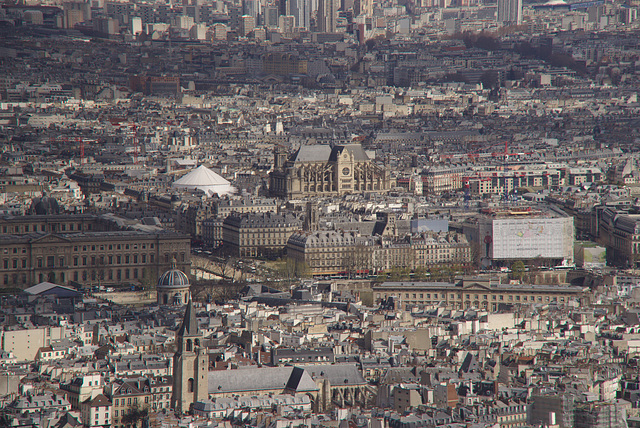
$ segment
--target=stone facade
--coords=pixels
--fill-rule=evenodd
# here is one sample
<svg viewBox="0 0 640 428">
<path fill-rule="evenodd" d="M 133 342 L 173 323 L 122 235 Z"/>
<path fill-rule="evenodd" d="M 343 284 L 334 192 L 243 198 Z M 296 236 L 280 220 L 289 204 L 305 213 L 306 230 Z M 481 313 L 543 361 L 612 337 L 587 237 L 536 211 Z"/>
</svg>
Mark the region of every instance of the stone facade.
<svg viewBox="0 0 640 428">
<path fill-rule="evenodd" d="M 293 233 L 302 229 L 302 220 L 291 214 L 265 213 L 248 213 L 243 215 L 233 214 L 228 216 L 223 223 L 223 245 L 226 253 L 242 257 L 275 256 L 283 252 L 289 238 Z"/>
<path fill-rule="evenodd" d="M 187 306 L 183 322 L 176 335 L 176 342 L 177 350 L 174 356 L 173 367 L 173 394 L 171 403 L 173 410 L 180 414 L 189 412 L 193 403 L 206 400 L 208 396 L 208 355 L 206 347 L 202 346 L 203 337 L 198 325 L 193 304 L 190 300 Z"/>
<path fill-rule="evenodd" d="M 369 192 L 384 193 L 390 190 L 392 186 L 392 182 L 389 171 L 374 163 L 359 144 L 350 144 L 341 146 L 317 145 L 301 146 L 287 161 L 286 154 L 281 149 L 277 149 L 275 154 L 274 169 L 270 176 L 270 190 L 273 195 L 284 198 L 292 199 L 316 196 L 335 196 L 353 193 L 362 193 Z"/>
<path fill-rule="evenodd" d="M 380 272 L 396 267 L 414 269 L 420 267 L 426 268 L 437 265 L 447 264 L 468 265 L 470 261 L 470 247 L 464 235 L 455 233 L 424 233 L 402 238 L 381 236 L 361 236 L 356 232 L 330 231 L 318 231 L 313 233 L 303 232 L 293 234 L 287 243 L 287 255 L 297 261 L 306 263 L 313 275 L 356 274 Z"/>
<path fill-rule="evenodd" d="M 474 308 L 491 311 L 499 311 L 502 305 L 513 305 L 554 304 L 559 305 L 580 304 L 586 295 L 582 287 L 574 286 L 507 284 L 500 284 L 494 279 L 465 278 L 456 283 L 440 282 L 385 282 L 373 286 L 373 303 L 377 304 L 392 297 L 395 304 L 403 308 L 409 307 L 438 306 L 454 309 L 467 309 Z"/>
<path fill-rule="evenodd" d="M 178 269 L 190 270 L 190 239 L 184 235 L 170 232 L 148 233 L 137 231 L 115 231 L 111 232 L 42 233 L 38 232 L 21 235 L 0 235 L 0 285 L 23 288 L 45 281 L 61 284 L 79 283 L 85 286 L 100 285 L 113 285 L 136 282 L 154 284 L 157 277 L 171 266 L 171 259 L 176 257 Z"/>
<path fill-rule="evenodd" d="M 190 267 L 190 240 L 188 236 L 163 230 L 153 232 L 124 230 L 115 216 L 77 215 L 0 216 L 0 286 L 23 288 L 45 281 L 63 285 L 77 283 L 87 286 L 139 283 L 154 285 L 157 278 L 171 266 L 171 260 L 175 257 L 178 269 L 189 271 Z"/>
</svg>

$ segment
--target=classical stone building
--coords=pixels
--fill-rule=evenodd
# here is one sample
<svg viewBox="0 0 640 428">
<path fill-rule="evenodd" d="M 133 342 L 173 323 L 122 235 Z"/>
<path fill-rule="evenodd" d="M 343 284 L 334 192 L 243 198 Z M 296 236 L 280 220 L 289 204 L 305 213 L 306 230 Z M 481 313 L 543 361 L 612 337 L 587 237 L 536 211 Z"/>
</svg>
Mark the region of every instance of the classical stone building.
<svg viewBox="0 0 640 428">
<path fill-rule="evenodd" d="M 575 286 L 508 284 L 500 284 L 496 279 L 476 278 L 463 278 L 454 283 L 444 282 L 386 282 L 372 286 L 374 304 L 393 298 L 394 302 L 401 307 L 441 306 L 453 309 L 465 309 L 474 308 L 491 311 L 499 311 L 502 305 L 522 305 L 545 304 L 567 305 L 571 302 L 580 304 L 586 295 L 583 287 Z"/>
<path fill-rule="evenodd" d="M 606 207 L 600 216 L 598 222 L 599 235 L 597 241 L 607 249 L 607 258 L 610 263 L 615 266 L 636 268 L 640 267 L 640 216 L 636 214 L 632 214 L 627 211 L 613 207 Z"/>
<path fill-rule="evenodd" d="M 292 235 L 287 244 L 287 255 L 297 261 L 306 263 L 313 275 L 354 274 L 373 273 L 391 269 L 395 267 L 414 269 L 419 267 L 426 268 L 443 264 L 464 266 L 470 264 L 470 247 L 464 235 L 452 232 L 448 233 L 425 233 L 410 235 L 404 237 L 390 236 L 361 236 L 358 232 L 348 231 L 318 231 L 314 232 L 299 232 Z"/>
<path fill-rule="evenodd" d="M 297 217 L 291 214 L 281 214 L 273 212 L 263 213 L 230 214 L 224 221 L 222 233 L 225 252 L 242 257 L 271 256 L 280 255 L 284 249 L 290 236 L 294 233 L 302 229 L 302 221 Z"/>
<path fill-rule="evenodd" d="M 190 238 L 186 235 L 159 229 L 148 231 L 125 229 L 115 217 L 84 215 L 36 215 L 18 217 L 8 216 L 0 217 L 0 286 L 23 288 L 45 281 L 63 285 L 74 283 L 84 286 L 140 283 L 154 285 L 158 277 L 171 267 L 171 260 L 175 258 L 177 269 L 190 270 Z"/>
<path fill-rule="evenodd" d="M 270 176 L 270 191 L 275 196 L 291 199 L 315 196 L 333 196 L 351 193 L 359 193 L 370 192 L 383 193 L 389 191 L 392 186 L 392 182 L 389 171 L 373 162 L 359 144 L 349 144 L 347 145 L 316 145 L 302 146 L 292 155 L 288 158 L 282 148 L 277 148 L 275 153 L 274 168 Z"/>
<path fill-rule="evenodd" d="M 84 286 L 99 285 L 113 285 L 136 282 L 154 284 L 157 277 L 171 266 L 171 259 L 176 258 L 178 267 L 185 270 L 190 268 L 190 239 L 184 235 L 170 232 L 152 233 L 122 230 L 110 232 L 84 232 L 48 234 L 40 232 L 21 235 L 0 235 L 0 285 L 23 288 L 45 281 L 61 284 L 77 283 Z"/>
<path fill-rule="evenodd" d="M 189 411 L 193 403 L 207 399 L 209 394 L 208 377 L 208 352 L 201 342 L 203 337 L 199 328 L 193 304 L 190 300 L 186 307 L 183 321 L 176 335 L 176 342 L 177 350 L 174 356 L 173 367 L 173 393 L 171 404 L 174 411 L 181 414 Z"/>
</svg>

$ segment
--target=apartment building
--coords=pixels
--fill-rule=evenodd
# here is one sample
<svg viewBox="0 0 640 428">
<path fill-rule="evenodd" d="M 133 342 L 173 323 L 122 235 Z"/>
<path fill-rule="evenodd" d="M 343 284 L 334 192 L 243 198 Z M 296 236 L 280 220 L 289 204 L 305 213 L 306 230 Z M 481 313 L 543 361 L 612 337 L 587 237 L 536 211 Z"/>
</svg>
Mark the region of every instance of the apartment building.
<svg viewBox="0 0 640 428">
<path fill-rule="evenodd" d="M 224 220 L 222 233 L 225 252 L 243 257 L 267 256 L 280 254 L 284 249 L 290 236 L 294 233 L 302 229 L 302 221 L 293 214 L 281 214 L 273 212 L 257 213 L 235 214 L 230 215 Z"/>
<path fill-rule="evenodd" d="M 374 236 L 363 236 L 353 231 L 317 231 L 315 232 L 299 232 L 292 235 L 287 244 L 287 255 L 297 261 L 307 263 L 313 275 L 331 275 L 345 273 L 369 273 L 383 271 L 397 267 L 414 269 L 420 267 L 428 268 L 435 265 L 452 264 L 466 265 L 470 263 L 470 248 L 465 236 L 457 233 L 427 233 L 408 235 L 403 238 Z"/>
</svg>

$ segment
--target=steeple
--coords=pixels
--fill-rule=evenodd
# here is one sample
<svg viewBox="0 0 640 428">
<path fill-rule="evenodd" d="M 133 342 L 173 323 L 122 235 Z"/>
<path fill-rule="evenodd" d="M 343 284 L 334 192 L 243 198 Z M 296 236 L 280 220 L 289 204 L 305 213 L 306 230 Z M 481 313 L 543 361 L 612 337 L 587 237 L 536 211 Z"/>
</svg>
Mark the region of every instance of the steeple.
<svg viewBox="0 0 640 428">
<path fill-rule="evenodd" d="M 196 316 L 196 312 L 191 299 L 190 299 L 187 305 L 184 316 L 183 321 L 178 331 L 177 336 L 182 337 L 197 336 L 201 336 L 198 326 L 198 324 Z"/>
<path fill-rule="evenodd" d="M 195 308 L 191 299 L 189 299 L 185 312 L 183 321 L 176 335 L 176 343 L 177 347 L 173 362 L 173 383 L 172 408 L 179 413 L 184 413 L 189 411 L 193 403 L 205 400 L 208 396 L 208 367 L 209 361 L 207 348 L 201 344 L 202 334 L 198 327 Z"/>
</svg>

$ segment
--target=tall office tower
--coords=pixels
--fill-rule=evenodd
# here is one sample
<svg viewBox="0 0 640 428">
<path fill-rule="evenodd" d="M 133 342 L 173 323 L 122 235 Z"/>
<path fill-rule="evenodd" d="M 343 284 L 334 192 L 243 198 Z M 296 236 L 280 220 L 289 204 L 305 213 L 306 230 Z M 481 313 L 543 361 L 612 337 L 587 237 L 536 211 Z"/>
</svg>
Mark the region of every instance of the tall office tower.
<svg viewBox="0 0 640 428">
<path fill-rule="evenodd" d="M 278 26 L 281 33 L 285 34 L 289 34 L 293 32 L 293 28 L 295 27 L 295 19 L 294 17 L 289 15 L 290 16 L 280 16 L 279 18 L 279 22 Z"/>
<path fill-rule="evenodd" d="M 260 0 L 243 0 L 242 3 L 243 12 L 242 10 L 243 15 L 251 16 L 255 18 L 256 23 L 260 23 L 259 17 L 261 13 L 261 4 Z"/>
<path fill-rule="evenodd" d="M 372 0 L 361 0 L 362 13 L 370 17 L 374 16 L 373 15 L 374 5 L 374 1 Z"/>
<path fill-rule="evenodd" d="M 256 21 L 254 17 L 249 15 L 244 15 L 241 17 L 240 26 L 240 32 L 243 36 L 247 36 L 251 31 L 253 31 L 256 25 Z"/>
<path fill-rule="evenodd" d="M 523 8 L 523 4 L 522 0 L 498 0 L 497 17 L 497 21 L 499 25 L 503 26 L 520 25 L 522 22 Z"/>
<path fill-rule="evenodd" d="M 268 6 L 264 8 L 264 25 L 268 28 L 278 28 L 278 10 L 277 6 Z"/>
<path fill-rule="evenodd" d="M 286 0 L 276 0 L 276 5 L 278 9 L 278 16 L 285 16 L 289 15 L 288 10 L 288 1 Z"/>
<path fill-rule="evenodd" d="M 318 4 L 317 19 L 317 30 L 320 32 L 334 33 L 337 32 L 338 3 L 338 0 L 319 0 Z"/>
<path fill-rule="evenodd" d="M 289 15 L 293 15 L 295 18 L 297 27 L 310 28 L 311 8 L 311 0 L 287 0 L 289 12 Z"/>
</svg>

